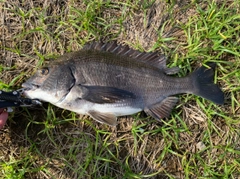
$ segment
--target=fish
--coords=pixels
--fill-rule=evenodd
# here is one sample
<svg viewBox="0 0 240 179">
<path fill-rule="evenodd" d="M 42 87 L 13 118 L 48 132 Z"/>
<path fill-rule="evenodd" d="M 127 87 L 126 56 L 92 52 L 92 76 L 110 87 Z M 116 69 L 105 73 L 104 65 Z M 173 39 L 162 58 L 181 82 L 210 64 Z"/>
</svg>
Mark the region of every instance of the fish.
<svg viewBox="0 0 240 179">
<path fill-rule="evenodd" d="M 126 45 L 120 45 L 115 42 L 93 42 L 85 45 L 80 51 L 67 53 L 52 61 L 47 65 L 38 70 L 35 74 L 22 84 L 24 91 L 24 95 L 31 99 L 36 99 L 50 103 L 61 108 L 75 112 L 83 115 L 87 115 L 99 122 L 113 126 L 117 126 L 117 117 L 131 115 L 143 111 L 148 115 L 158 120 L 168 117 L 179 99 L 174 95 L 185 93 L 193 94 L 204 98 L 218 104 L 224 104 L 224 94 L 220 88 L 214 83 L 215 63 L 207 63 L 208 67 L 202 66 L 190 74 L 184 77 L 176 77 L 176 74 L 181 70 L 177 67 L 168 68 L 166 64 L 166 56 L 157 52 L 142 52 L 133 49 Z"/>
</svg>

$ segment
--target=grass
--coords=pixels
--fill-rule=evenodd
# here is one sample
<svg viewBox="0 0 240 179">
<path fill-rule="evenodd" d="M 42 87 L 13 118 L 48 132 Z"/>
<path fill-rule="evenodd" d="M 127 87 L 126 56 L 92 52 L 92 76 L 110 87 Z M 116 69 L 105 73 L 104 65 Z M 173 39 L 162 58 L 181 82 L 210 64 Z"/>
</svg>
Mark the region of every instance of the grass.
<svg viewBox="0 0 240 179">
<path fill-rule="evenodd" d="M 239 0 L 207 1 L 176 4 L 176 1 L 163 1 L 159 4 L 153 1 L 103 1 L 99 0 L 78 2 L 72 1 L 58 1 L 54 2 L 38 1 L 6 1 L 2 0 L 0 8 L 1 29 L 0 54 L 1 89 L 10 90 L 20 88 L 21 84 L 38 68 L 48 61 L 66 52 L 80 50 L 85 43 L 94 40 L 116 40 L 120 43 L 127 44 L 136 49 L 148 51 L 158 51 L 168 56 L 168 67 L 179 66 L 181 69 L 177 76 L 185 76 L 201 63 L 214 62 L 218 65 L 214 82 L 219 83 L 225 94 L 225 105 L 216 105 L 199 97 L 191 95 L 180 95 L 180 101 L 168 119 L 157 121 L 141 113 L 128 117 L 121 117 L 116 128 L 100 124 L 86 117 L 60 109 L 49 104 L 45 104 L 38 108 L 16 108 L 11 115 L 5 128 L 0 131 L 0 178 L 119 178 L 240 178 L 240 144 L 239 140 L 240 116 L 240 47 L 240 17 Z"/>
</svg>

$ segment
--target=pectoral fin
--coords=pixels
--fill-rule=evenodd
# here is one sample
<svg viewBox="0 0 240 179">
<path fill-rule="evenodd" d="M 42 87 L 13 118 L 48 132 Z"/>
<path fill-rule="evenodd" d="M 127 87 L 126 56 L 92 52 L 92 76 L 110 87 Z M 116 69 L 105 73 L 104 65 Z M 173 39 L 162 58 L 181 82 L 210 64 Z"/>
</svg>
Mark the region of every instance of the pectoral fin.
<svg viewBox="0 0 240 179">
<path fill-rule="evenodd" d="M 92 117 L 92 118 L 101 123 L 103 123 L 107 124 L 111 126 L 116 126 L 117 124 L 117 118 L 114 114 L 110 113 L 102 113 L 95 111 L 92 110 L 87 113 Z"/>
<path fill-rule="evenodd" d="M 166 98 L 159 103 L 157 103 L 146 108 L 144 110 L 146 113 L 156 119 L 160 119 L 166 117 L 168 117 L 170 114 L 172 109 L 175 105 L 178 100 L 178 98 L 174 97 L 168 97 Z"/>
<path fill-rule="evenodd" d="M 109 103 L 114 103 L 118 101 L 126 99 L 131 99 L 129 98 L 135 99 L 136 97 L 134 94 L 128 91 L 112 87 L 96 86 L 82 86 L 87 89 L 87 92 L 81 98 L 91 102 L 100 104 Z"/>
</svg>

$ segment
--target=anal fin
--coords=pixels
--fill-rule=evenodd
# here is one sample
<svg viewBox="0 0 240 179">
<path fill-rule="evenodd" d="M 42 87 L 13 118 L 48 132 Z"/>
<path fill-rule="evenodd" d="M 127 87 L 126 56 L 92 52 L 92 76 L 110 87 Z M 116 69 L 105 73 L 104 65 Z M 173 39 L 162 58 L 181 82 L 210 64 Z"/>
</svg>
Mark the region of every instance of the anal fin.
<svg viewBox="0 0 240 179">
<path fill-rule="evenodd" d="M 145 112 L 149 115 L 156 119 L 158 119 L 158 120 L 162 118 L 167 117 L 170 115 L 172 109 L 175 105 L 177 103 L 178 99 L 177 97 L 168 97 L 166 98 L 159 103 L 154 104 L 144 109 Z"/>
<path fill-rule="evenodd" d="M 111 126 L 116 126 L 117 124 L 117 118 L 114 114 L 110 113 L 102 113 L 92 110 L 88 112 L 88 113 L 92 118 L 101 123 L 104 123 Z"/>
</svg>

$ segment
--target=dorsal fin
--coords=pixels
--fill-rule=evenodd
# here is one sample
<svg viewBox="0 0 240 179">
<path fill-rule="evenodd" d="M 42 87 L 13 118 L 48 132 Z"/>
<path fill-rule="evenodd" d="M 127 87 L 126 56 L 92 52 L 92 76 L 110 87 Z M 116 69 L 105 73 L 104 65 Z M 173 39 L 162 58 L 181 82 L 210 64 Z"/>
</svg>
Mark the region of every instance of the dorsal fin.
<svg viewBox="0 0 240 179">
<path fill-rule="evenodd" d="M 166 65 L 166 59 L 165 55 L 161 54 L 160 56 L 157 52 L 141 52 L 137 50 L 132 49 L 125 45 L 118 45 L 116 41 L 114 41 L 112 42 L 105 43 L 101 42 L 92 42 L 88 44 L 86 44 L 83 48 L 83 50 L 94 50 L 108 52 L 116 54 L 121 56 L 125 56 L 130 57 L 133 59 L 146 63 L 159 68 L 159 69 L 164 70 L 166 74 L 173 74 L 174 71 L 177 72 L 179 71 L 177 70 L 169 70 Z M 170 71 L 171 71 L 171 73 L 167 73 Z"/>
</svg>

